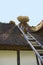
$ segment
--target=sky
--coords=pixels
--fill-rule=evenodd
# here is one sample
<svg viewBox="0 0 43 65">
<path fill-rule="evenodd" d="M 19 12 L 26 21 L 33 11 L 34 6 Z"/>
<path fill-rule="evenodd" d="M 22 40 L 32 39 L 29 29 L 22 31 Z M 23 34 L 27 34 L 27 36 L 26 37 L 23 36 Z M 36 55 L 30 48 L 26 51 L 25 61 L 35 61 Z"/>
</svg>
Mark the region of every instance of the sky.
<svg viewBox="0 0 43 65">
<path fill-rule="evenodd" d="M 31 21 L 27 23 L 31 25 L 31 26 L 35 26 L 39 23 L 40 23 L 42 19 L 43 21 L 43 0 L 0 0 L 0 22 L 7 23 L 9 23 L 10 20 L 16 21 L 15 22 L 17 25 L 19 22 L 17 19 L 18 16 L 28 16 L 30 20 Z"/>
</svg>

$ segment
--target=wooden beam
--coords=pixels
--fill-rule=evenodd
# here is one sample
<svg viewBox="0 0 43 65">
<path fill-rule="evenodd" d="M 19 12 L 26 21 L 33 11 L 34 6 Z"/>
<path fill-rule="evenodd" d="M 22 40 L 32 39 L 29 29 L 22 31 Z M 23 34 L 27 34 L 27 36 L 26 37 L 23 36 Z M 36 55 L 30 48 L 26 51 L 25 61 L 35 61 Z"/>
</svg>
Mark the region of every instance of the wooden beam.
<svg viewBox="0 0 43 65">
<path fill-rule="evenodd" d="M 15 51 L 19 50 L 20 52 L 20 50 L 24 51 L 25 50 L 32 51 L 31 47 L 28 45 L 24 46 L 26 45 L 8 45 L 2 44 L 4 45 L 0 45 L 0 50 L 15 50 Z"/>
<path fill-rule="evenodd" d="M 38 57 L 35 53 L 36 57 L 37 65 L 41 65 L 39 63 Z"/>
<path fill-rule="evenodd" d="M 17 51 L 17 65 L 20 65 L 20 51 Z"/>
</svg>

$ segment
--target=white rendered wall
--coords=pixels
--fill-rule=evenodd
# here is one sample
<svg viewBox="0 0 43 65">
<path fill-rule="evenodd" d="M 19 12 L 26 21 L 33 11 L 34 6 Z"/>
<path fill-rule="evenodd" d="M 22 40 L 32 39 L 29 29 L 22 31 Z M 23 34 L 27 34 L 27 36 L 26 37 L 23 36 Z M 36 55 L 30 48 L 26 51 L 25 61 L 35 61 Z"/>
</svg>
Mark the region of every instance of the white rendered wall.
<svg viewBox="0 0 43 65">
<path fill-rule="evenodd" d="M 17 52 L 15 51 L 0 51 L 0 65 L 17 65 Z M 20 51 L 20 61 L 21 65 L 38 65 L 36 63 L 36 59 L 34 53 L 31 51 Z"/>
</svg>

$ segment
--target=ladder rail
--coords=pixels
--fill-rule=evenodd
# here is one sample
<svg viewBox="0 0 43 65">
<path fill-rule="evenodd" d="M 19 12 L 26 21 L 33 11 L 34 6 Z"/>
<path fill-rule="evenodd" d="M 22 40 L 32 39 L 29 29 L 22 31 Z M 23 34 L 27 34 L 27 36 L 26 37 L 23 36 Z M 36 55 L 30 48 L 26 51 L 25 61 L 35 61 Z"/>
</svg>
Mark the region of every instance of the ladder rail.
<svg viewBox="0 0 43 65">
<path fill-rule="evenodd" d="M 26 35 L 20 27 L 18 25 L 19 30 L 23 33 L 24 37 L 33 50 L 35 53 L 40 59 L 43 64 L 43 61 L 40 55 L 36 50 L 29 40 L 28 39 Z"/>
</svg>

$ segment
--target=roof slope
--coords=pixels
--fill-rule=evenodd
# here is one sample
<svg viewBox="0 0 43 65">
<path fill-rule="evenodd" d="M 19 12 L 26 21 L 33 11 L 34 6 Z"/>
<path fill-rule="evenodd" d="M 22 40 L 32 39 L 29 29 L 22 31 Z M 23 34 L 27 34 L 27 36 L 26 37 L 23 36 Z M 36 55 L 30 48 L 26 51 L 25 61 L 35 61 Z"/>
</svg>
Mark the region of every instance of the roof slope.
<svg viewBox="0 0 43 65">
<path fill-rule="evenodd" d="M 21 32 L 16 25 L 8 24 L 6 24 L 0 23 L 0 48 L 2 44 L 2 46 L 5 46 L 5 49 L 7 45 L 10 46 L 8 45 L 13 46 L 25 46 L 25 49 L 27 45 L 28 47 L 28 44 L 26 40 Z M 28 26 L 28 24 L 25 26 L 29 28 L 28 29 L 27 31 L 31 33 L 40 43 L 41 44 L 43 45 L 43 26 L 41 26 L 39 30 L 35 31 L 31 29 L 34 27 Z M 7 49 L 8 49 L 8 48 L 7 47 Z"/>
<path fill-rule="evenodd" d="M 25 46 L 28 45 L 27 41 L 25 39 L 23 36 L 21 32 L 18 28 L 17 26 L 13 26 L 8 24 L 0 24 L 0 31 L 2 32 L 0 33 L 0 45 L 6 44 L 5 45 L 23 45 Z M 12 28 L 13 27 L 13 28 Z M 12 30 L 11 29 L 12 29 Z M 10 30 L 10 31 L 9 31 Z"/>
</svg>

